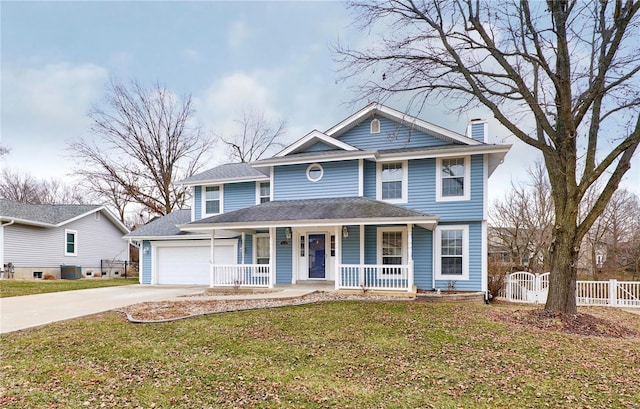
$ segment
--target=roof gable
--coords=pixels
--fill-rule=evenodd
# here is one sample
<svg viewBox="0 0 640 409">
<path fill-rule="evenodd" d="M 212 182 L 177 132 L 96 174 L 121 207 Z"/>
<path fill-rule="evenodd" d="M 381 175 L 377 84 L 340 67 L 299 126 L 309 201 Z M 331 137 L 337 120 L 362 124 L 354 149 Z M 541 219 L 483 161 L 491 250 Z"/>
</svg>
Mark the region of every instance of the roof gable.
<svg viewBox="0 0 640 409">
<path fill-rule="evenodd" d="M 348 151 L 357 151 L 357 148 L 323 133 L 317 130 L 313 130 L 313 131 L 304 136 L 275 155 L 273 157 L 282 157 L 291 154 L 306 152 L 310 147 L 321 143 L 329 147 L 329 149 L 322 149 L 325 150 L 334 149 Z"/>
<path fill-rule="evenodd" d="M 345 133 L 369 119 L 376 117 L 386 118 L 396 123 L 403 125 L 410 130 L 416 130 L 440 139 L 446 143 L 473 145 L 480 145 L 480 142 L 466 136 L 436 125 L 388 107 L 378 103 L 371 103 L 326 131 L 325 134 L 340 140 Z"/>
<path fill-rule="evenodd" d="M 4 221 L 14 221 L 15 223 L 46 227 L 57 227 L 62 226 L 97 212 L 104 214 L 114 225 L 124 233 L 128 233 L 128 229 L 105 207 L 100 205 L 55 204 L 28 204 L 5 200 L 0 200 L 0 218 Z"/>
</svg>

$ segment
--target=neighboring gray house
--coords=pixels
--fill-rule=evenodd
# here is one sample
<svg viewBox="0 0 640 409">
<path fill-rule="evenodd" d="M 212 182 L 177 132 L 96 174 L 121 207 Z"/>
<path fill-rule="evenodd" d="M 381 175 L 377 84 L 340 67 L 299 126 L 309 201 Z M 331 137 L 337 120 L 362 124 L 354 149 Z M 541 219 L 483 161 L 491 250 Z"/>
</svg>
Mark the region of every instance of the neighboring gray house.
<svg viewBox="0 0 640 409">
<path fill-rule="evenodd" d="M 122 240 L 122 236 L 130 231 L 104 206 L 96 205 L 38 205 L 26 204 L 0 199 L 0 265 L 5 271 L 9 263 L 14 266 L 14 278 L 39 278 L 48 273 L 60 278 L 62 265 L 80 266 L 84 276 L 101 275 L 101 260 L 128 260 L 128 243 Z"/>
</svg>

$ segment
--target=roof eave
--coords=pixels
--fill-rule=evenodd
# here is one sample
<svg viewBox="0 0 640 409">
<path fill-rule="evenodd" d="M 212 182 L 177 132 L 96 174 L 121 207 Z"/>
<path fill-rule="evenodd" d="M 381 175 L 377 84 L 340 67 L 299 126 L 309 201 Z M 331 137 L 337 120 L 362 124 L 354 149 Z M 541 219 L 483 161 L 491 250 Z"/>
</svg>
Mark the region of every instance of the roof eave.
<svg viewBox="0 0 640 409">
<path fill-rule="evenodd" d="M 257 229 L 264 229 L 274 227 L 305 227 L 316 226 L 321 227 L 341 225 L 373 225 L 371 224 L 382 225 L 413 224 L 426 225 L 436 225 L 440 217 L 434 216 L 413 216 L 411 217 L 399 217 L 395 218 L 383 217 L 368 218 L 346 219 L 314 219 L 289 221 L 285 220 L 271 221 L 247 222 L 225 223 L 203 223 L 178 225 L 177 227 L 183 231 L 196 232 L 216 230 Z"/>
<path fill-rule="evenodd" d="M 216 179 L 206 179 L 194 181 L 180 183 L 181 186 L 193 186 L 209 184 L 219 184 L 238 183 L 256 181 L 268 181 L 270 180 L 269 176 L 266 175 L 262 176 L 256 176 L 236 178 Z"/>
<path fill-rule="evenodd" d="M 373 151 L 359 151 L 355 152 L 349 151 L 349 155 L 336 155 L 335 152 L 331 154 L 320 154 L 317 156 L 301 158 L 290 157 L 288 156 L 277 158 L 270 158 L 252 163 L 252 166 L 256 168 L 278 165 L 305 164 L 317 162 L 327 162 L 348 160 L 361 159 L 371 159 L 375 160 L 377 158 L 377 154 Z"/>
</svg>

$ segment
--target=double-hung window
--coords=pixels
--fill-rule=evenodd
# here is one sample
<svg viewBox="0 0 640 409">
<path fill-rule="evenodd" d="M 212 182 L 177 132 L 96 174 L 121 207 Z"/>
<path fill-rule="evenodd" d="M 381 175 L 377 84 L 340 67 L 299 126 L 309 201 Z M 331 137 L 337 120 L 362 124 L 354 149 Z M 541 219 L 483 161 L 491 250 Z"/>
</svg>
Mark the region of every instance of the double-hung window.
<svg viewBox="0 0 640 409">
<path fill-rule="evenodd" d="M 255 264 L 268 266 L 270 263 L 270 238 L 268 234 L 264 233 L 254 235 Z M 255 275 L 268 275 L 268 269 L 263 269 L 261 266 Z"/>
<path fill-rule="evenodd" d="M 436 229 L 436 241 L 435 245 L 436 255 L 436 279 L 453 280 L 469 280 L 469 275 L 468 266 L 469 248 L 468 244 L 469 238 L 469 227 L 465 225 L 460 226 L 438 226 Z"/>
<path fill-rule="evenodd" d="M 408 177 L 407 162 L 405 161 L 400 162 L 378 163 L 377 166 L 377 199 L 380 200 L 398 203 L 403 203 L 407 201 L 407 181 Z"/>
<path fill-rule="evenodd" d="M 65 256 L 77 256 L 77 231 L 71 230 L 65 230 L 65 253 L 64 251 Z"/>
<path fill-rule="evenodd" d="M 436 192 L 436 200 L 441 201 L 470 200 L 470 157 L 460 157 L 458 158 L 439 158 L 436 162 L 437 171 Z"/>
<path fill-rule="evenodd" d="M 204 199 L 205 214 L 210 215 L 217 214 L 221 213 L 221 204 L 222 194 L 220 186 L 205 186 Z"/>
<path fill-rule="evenodd" d="M 271 200 L 270 186 L 270 182 L 266 181 L 268 182 L 257 182 L 257 204 L 268 202 Z"/>
<path fill-rule="evenodd" d="M 406 240 L 406 229 L 394 227 L 378 228 L 378 263 L 388 267 L 383 267 L 381 271 L 381 278 L 390 277 L 396 277 L 401 276 L 404 272 L 402 266 L 406 264 L 407 245 Z"/>
</svg>

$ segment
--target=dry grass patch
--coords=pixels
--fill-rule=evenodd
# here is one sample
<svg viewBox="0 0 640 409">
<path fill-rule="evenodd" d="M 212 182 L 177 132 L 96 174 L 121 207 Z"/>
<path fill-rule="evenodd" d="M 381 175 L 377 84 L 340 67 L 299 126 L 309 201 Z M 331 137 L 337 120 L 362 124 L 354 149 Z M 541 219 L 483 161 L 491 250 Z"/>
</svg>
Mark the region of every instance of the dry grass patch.
<svg viewBox="0 0 640 409">
<path fill-rule="evenodd" d="M 286 408 L 346 408 L 383 407 L 406 408 L 519 408 L 523 407 L 612 408 L 640 408 L 640 338 L 636 335 L 625 338 L 608 338 L 569 334 L 494 319 L 494 314 L 524 309 L 520 306 L 341 301 L 221 314 L 163 324 L 137 325 L 128 324 L 122 314 L 108 313 L 1 336 L 0 406 L 9 408 L 36 407 L 62 408 L 71 407 Z M 605 318 L 635 331 L 640 325 L 640 317 L 614 310 Z"/>
</svg>

